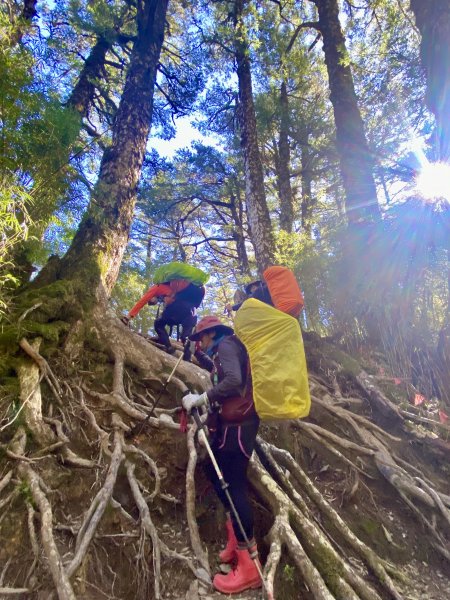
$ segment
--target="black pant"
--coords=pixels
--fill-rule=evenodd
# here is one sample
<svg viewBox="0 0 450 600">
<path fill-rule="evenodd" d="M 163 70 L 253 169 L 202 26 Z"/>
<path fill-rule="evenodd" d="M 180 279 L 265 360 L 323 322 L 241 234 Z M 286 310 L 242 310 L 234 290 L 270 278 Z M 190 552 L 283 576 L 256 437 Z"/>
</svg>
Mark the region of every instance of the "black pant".
<svg viewBox="0 0 450 600">
<path fill-rule="evenodd" d="M 228 486 L 228 490 L 244 529 L 246 535 L 249 540 L 253 538 L 253 513 L 248 495 L 247 467 L 254 447 L 259 425 L 259 420 L 255 420 L 241 425 L 222 425 L 220 434 L 212 443 L 212 449 L 224 479 Z M 208 460 L 205 464 L 205 471 L 208 478 L 213 484 L 217 494 L 226 511 L 230 512 L 236 537 L 240 543 L 246 541 L 236 520 L 226 495 L 221 486 L 212 463 Z"/>
<path fill-rule="evenodd" d="M 197 321 L 197 317 L 195 314 L 195 309 L 192 305 L 185 301 L 180 300 L 176 300 L 165 307 L 161 315 L 154 323 L 154 327 L 159 339 L 163 345 L 170 349 L 170 339 L 165 326 L 181 325 L 181 339 L 183 343 L 190 336 Z"/>
</svg>

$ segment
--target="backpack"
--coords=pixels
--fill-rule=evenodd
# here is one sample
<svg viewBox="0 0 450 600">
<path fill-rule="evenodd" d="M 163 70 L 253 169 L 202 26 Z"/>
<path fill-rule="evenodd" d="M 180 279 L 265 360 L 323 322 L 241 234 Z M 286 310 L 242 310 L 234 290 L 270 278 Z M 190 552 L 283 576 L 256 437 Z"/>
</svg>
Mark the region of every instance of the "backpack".
<svg viewBox="0 0 450 600">
<path fill-rule="evenodd" d="M 189 281 L 198 286 L 204 285 L 209 280 L 209 274 L 194 266 L 184 263 L 175 261 L 161 266 L 156 269 L 153 278 L 154 283 L 158 284 L 171 281 L 175 279 L 184 279 Z"/>
<path fill-rule="evenodd" d="M 307 369 L 301 330 L 297 319 L 286 313 L 251 297 L 244 302 L 235 315 L 234 324 L 235 333 L 245 346 L 249 356 L 253 388 L 253 395 L 256 411 L 261 419 L 296 419 L 308 416 L 311 402 L 309 390 Z"/>
<path fill-rule="evenodd" d="M 298 318 L 304 305 L 304 301 L 302 293 L 295 277 L 292 271 L 286 267 L 278 266 L 271 266 L 264 271 L 263 276 L 269 290 L 273 304 L 277 309 L 294 317 Z"/>
<path fill-rule="evenodd" d="M 186 302 L 197 308 L 201 305 L 205 295 L 205 289 L 204 285 L 196 285 L 193 283 L 189 283 L 185 288 L 175 294 L 175 300 L 181 300 Z"/>
</svg>

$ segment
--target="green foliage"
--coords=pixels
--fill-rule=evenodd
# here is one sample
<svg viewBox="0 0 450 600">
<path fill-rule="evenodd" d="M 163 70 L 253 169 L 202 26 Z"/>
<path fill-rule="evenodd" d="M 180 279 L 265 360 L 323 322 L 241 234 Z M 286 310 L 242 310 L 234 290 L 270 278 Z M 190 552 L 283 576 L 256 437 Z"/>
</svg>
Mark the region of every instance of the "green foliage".
<svg viewBox="0 0 450 600">
<path fill-rule="evenodd" d="M 283 568 L 283 577 L 288 581 L 293 581 L 294 579 L 295 572 L 295 568 L 291 565 L 286 564 Z"/>
<path fill-rule="evenodd" d="M 2 129 L 0 167 L 3 176 L 4 186 L 20 186 L 23 190 L 23 194 L 33 198 L 32 211 L 38 216 L 51 214 L 52 210 L 46 205 L 51 200 L 54 207 L 54 196 L 60 196 L 66 191 L 70 178 L 70 172 L 67 168 L 68 150 L 78 134 L 79 126 L 78 118 L 69 111 L 62 108 L 58 101 L 48 97 L 33 85 L 32 71 L 34 67 L 34 60 L 32 54 L 24 48 L 7 48 L 3 47 L 0 52 L 0 95 L 2 99 L 1 112 Z"/>
<path fill-rule="evenodd" d="M 143 294 L 151 286 L 151 281 L 146 280 L 145 277 L 135 270 L 131 269 L 123 269 L 114 288 L 111 301 L 119 317 L 127 313 Z M 133 320 L 132 327 L 145 334 L 152 331 L 153 327 L 153 322 L 156 315 L 156 308 L 152 306 L 148 306 L 143 308 L 137 316 Z"/>
<path fill-rule="evenodd" d="M 321 238 L 313 239 L 304 234 L 289 234 L 281 230 L 277 237 L 277 247 L 276 260 L 293 270 L 300 284 L 305 300 L 305 307 L 301 317 L 304 328 L 315 330 L 322 334 L 330 333 L 336 324 L 333 309 L 333 299 L 335 295 L 335 283 L 334 274 L 336 263 L 336 256 L 334 255 L 332 239 L 325 240 Z"/>
<path fill-rule="evenodd" d="M 31 198 L 22 188 L 11 185 L 6 185 L 4 181 L 0 183 L 0 290 L 13 290 L 18 283 L 18 279 L 9 270 L 15 265 L 7 258 L 12 252 L 15 246 L 27 239 L 29 227 L 32 223 L 29 217 L 27 209 L 31 202 Z M 7 291 L 0 295 L 0 316 L 3 314 L 7 304 Z"/>
<path fill-rule="evenodd" d="M 36 87 L 33 78 L 35 60 L 31 52 L 22 46 L 11 46 L 3 45 L 0 49 L 0 118 L 1 122 L 0 185 L 0 287 L 4 288 L 0 301 L 0 311 L 6 304 L 5 290 L 18 281 L 14 274 L 16 266 L 15 257 L 18 247 L 25 248 L 27 240 L 34 241 L 41 236 L 55 209 L 68 193 L 74 173 L 67 163 L 69 150 L 77 135 L 79 128 L 78 118 L 62 107 L 58 101 Z M 6 32 L 9 26 L 1 13 L 1 29 Z M 29 254 L 30 247 L 22 252 L 23 257 Z"/>
<path fill-rule="evenodd" d="M 19 485 L 17 489 L 24 502 L 33 506 L 35 506 L 32 492 L 31 488 L 29 484 L 26 480 L 22 480 Z"/>
<path fill-rule="evenodd" d="M 342 340 L 379 344 L 392 364 L 416 360 L 421 348 L 436 346 L 438 334 L 448 316 L 448 212 L 440 214 L 417 199 L 406 203 L 402 186 L 410 171 L 401 165 L 409 137 L 426 135 L 432 124 L 424 108 L 425 77 L 419 66 L 419 39 L 408 9 L 409 1 L 365 0 L 359 3 L 340 2 L 347 46 L 341 60 L 351 67 L 367 136 L 376 166 L 375 173 L 384 210 L 382 224 L 375 233 L 349 242 L 338 159 L 335 148 L 335 130 L 322 44 L 315 29 L 300 26 L 317 18 L 315 3 L 246 3 L 241 32 L 248 39 L 260 150 L 263 161 L 267 197 L 277 241 L 277 260 L 293 269 L 305 294 L 304 327 L 325 335 L 340 332 Z M 193 113 L 201 132 L 215 136 L 220 149 L 198 144 L 177 153 L 170 160 L 147 154 L 128 248 L 111 302 L 120 314 L 128 310 L 152 283 L 156 267 L 173 260 L 187 261 L 211 273 L 204 310 L 222 313 L 235 288 L 257 276 L 246 212 L 245 183 L 237 119 L 239 107 L 233 49 L 235 38 L 232 2 L 170 2 L 166 37 L 155 92 L 152 134 L 168 139 L 174 135 L 177 116 Z M 70 244 L 98 175 L 102 149 L 81 127 L 79 116 L 63 108 L 98 38 L 112 43 L 84 124 L 101 132 L 100 143 L 108 148 L 136 30 L 136 3 L 122 0 L 67 0 L 40 5 L 41 37 L 29 32 L 24 43 L 0 49 L 0 104 L 1 134 L 0 173 L 0 288 L 14 286 L 17 256 L 42 265 L 49 251 L 62 254 Z M 76 314 L 73 289 L 45 290 L 46 304 L 22 324 L 25 332 L 41 333 L 51 345 L 65 333 L 61 321 Z M 292 191 L 294 216 L 292 235 L 279 230 L 280 198 L 280 143 L 282 127 L 287 131 L 289 180 Z M 146 306 L 133 323 L 144 333 L 152 330 L 156 309 Z M 27 295 L 12 304 L 18 315 L 38 301 L 38 296 Z M 17 328 L 2 331 L 4 344 L 18 336 Z M 282 103 L 281 88 L 287 92 L 287 106 Z M 2 12 L 3 33 L 10 27 Z M 46 319 L 56 323 L 46 331 Z M 10 300 L 2 295 L 3 307 Z"/>
</svg>

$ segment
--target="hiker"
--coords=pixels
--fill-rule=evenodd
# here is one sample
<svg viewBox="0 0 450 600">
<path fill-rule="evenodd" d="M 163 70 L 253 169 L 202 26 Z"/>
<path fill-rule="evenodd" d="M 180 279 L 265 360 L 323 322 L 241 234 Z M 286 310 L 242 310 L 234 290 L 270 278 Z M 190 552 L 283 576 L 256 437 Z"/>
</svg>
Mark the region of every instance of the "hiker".
<svg viewBox="0 0 450 600">
<path fill-rule="evenodd" d="M 257 561 L 257 549 L 253 534 L 253 514 L 247 493 L 247 468 L 254 447 L 259 425 L 259 419 L 254 408 L 251 380 L 247 353 L 243 345 L 234 334 L 233 329 L 224 324 L 215 316 L 206 316 L 200 320 L 190 339 L 200 346 L 195 355 L 201 365 L 211 371 L 211 379 L 214 385 L 210 390 L 201 394 L 189 394 L 182 399 L 183 406 L 189 413 L 193 407 L 209 406 L 208 427 L 211 447 L 223 476 L 249 542 L 249 547 L 232 513 L 225 494 L 221 487 L 215 471 L 209 462 L 206 471 L 227 514 L 226 524 L 227 540 L 226 546 L 219 556 L 222 563 L 235 563 L 235 568 L 226 575 L 218 574 L 214 577 L 213 585 L 219 591 L 226 594 L 240 592 L 247 589 L 260 587 L 262 583 L 250 551 Z"/>
<path fill-rule="evenodd" d="M 146 304 L 156 304 L 159 298 L 164 302 L 164 309 L 160 317 L 156 318 L 154 326 L 158 342 L 162 344 L 170 355 L 175 352 L 175 348 L 171 345 L 169 335 L 166 329 L 167 326 L 181 325 L 181 340 L 184 346 L 183 359 L 187 361 L 191 360 L 191 349 L 185 343 L 191 333 L 197 321 L 196 308 L 200 303 L 198 297 L 194 300 L 191 290 L 198 296 L 199 292 L 204 295 L 204 286 L 196 286 L 187 280 L 183 279 L 174 279 L 169 282 L 153 285 L 147 291 L 129 312 L 127 316 L 122 317 L 121 321 L 128 325 L 131 319 L 137 315 Z"/>
<path fill-rule="evenodd" d="M 239 290 L 235 293 L 233 305 L 227 304 L 224 308 L 230 317 L 232 311 L 236 312 L 242 305 L 245 300 L 249 298 L 253 298 L 266 303 L 266 304 L 273 305 L 269 290 L 266 284 L 260 280 L 255 280 L 245 286 L 245 293 Z"/>
</svg>

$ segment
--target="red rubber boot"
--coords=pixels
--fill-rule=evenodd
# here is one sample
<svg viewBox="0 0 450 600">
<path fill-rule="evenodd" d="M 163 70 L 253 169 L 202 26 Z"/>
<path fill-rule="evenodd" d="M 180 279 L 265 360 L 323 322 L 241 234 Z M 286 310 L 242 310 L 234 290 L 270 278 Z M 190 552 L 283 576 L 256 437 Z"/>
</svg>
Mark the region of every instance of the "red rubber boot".
<svg viewBox="0 0 450 600">
<path fill-rule="evenodd" d="M 220 592 L 226 594 L 238 593 L 248 589 L 255 589 L 262 586 L 262 582 L 254 561 L 259 558 L 252 559 L 247 548 L 243 549 L 238 547 L 236 551 L 237 555 L 237 564 L 236 568 L 226 575 L 220 574 L 215 575 L 213 582 L 214 588 Z M 257 549 L 255 544 L 251 549 L 251 554 L 257 556 Z"/>
<path fill-rule="evenodd" d="M 234 531 L 232 523 L 231 518 L 227 518 L 226 524 L 225 524 L 227 535 L 227 541 L 225 549 L 220 552 L 219 556 L 220 562 L 228 564 L 234 561 L 237 556 L 236 552 L 238 544 Z"/>
</svg>

